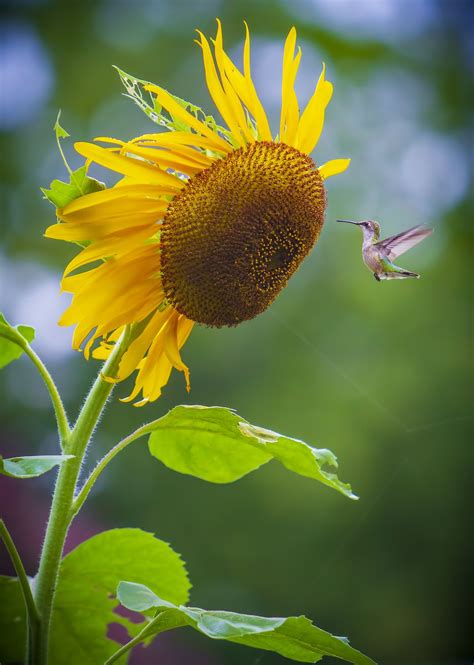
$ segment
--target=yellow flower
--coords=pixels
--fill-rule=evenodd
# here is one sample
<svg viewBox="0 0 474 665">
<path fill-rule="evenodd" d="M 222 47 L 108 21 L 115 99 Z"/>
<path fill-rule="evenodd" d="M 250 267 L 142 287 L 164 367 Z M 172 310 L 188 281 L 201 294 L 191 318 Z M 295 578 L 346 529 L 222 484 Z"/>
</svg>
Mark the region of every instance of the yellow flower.
<svg viewBox="0 0 474 665">
<path fill-rule="evenodd" d="M 60 321 L 60 325 L 76 325 L 72 346 L 83 349 L 87 358 L 96 339 L 102 340 L 92 355 L 106 359 L 125 326 L 135 323 L 134 336 L 120 363 L 116 380 L 123 380 L 138 370 L 130 400 L 143 396 L 137 405 L 158 399 L 174 367 L 184 373 L 189 390 L 189 372 L 179 353 L 196 322 L 212 326 L 232 326 L 256 316 L 270 305 L 314 245 L 323 226 L 326 201 L 324 180 L 347 169 L 349 159 L 337 159 L 317 167 L 309 156 L 321 135 L 326 107 L 332 95 L 332 84 L 326 80 L 324 66 L 311 99 L 300 115 L 294 85 L 302 50 L 296 50 L 296 30 L 292 27 L 284 45 L 281 112 L 278 136 L 273 138 L 267 117 L 253 84 L 250 67 L 250 39 L 247 25 L 242 74 L 224 51 L 220 22 L 212 47 L 204 35 L 199 33 L 207 85 L 211 96 L 228 128 L 222 129 L 206 118 L 200 119 L 168 92 L 154 84 L 145 87 L 175 122 L 170 131 L 144 135 L 128 142 L 114 139 L 95 139 L 112 147 L 80 142 L 75 147 L 82 156 L 124 176 L 114 187 L 80 197 L 57 212 L 60 223 L 47 228 L 46 236 L 86 245 L 66 268 L 61 288 L 73 294 L 72 302 Z"/>
</svg>

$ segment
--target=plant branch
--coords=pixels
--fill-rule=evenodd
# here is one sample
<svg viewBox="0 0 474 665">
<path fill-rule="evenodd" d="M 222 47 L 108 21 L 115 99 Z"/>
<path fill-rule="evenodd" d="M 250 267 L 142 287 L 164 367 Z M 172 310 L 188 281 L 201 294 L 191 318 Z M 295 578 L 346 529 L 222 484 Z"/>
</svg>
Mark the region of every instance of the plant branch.
<svg viewBox="0 0 474 665">
<path fill-rule="evenodd" d="M 30 623 L 36 623 L 39 619 L 39 615 L 25 570 L 19 554 L 3 519 L 0 519 L 0 538 L 2 539 L 11 559 L 20 583 Z"/>
<path fill-rule="evenodd" d="M 152 431 L 160 419 L 157 419 L 139 428 L 116 444 L 112 449 L 111 448 L 98 463 L 87 479 L 79 493 L 74 500 L 72 507 L 72 517 L 75 517 L 81 508 L 96 481 L 102 472 L 113 458 L 130 444 L 136 440 Z"/>
<path fill-rule="evenodd" d="M 70 434 L 70 429 L 66 412 L 57 388 L 47 368 L 25 338 L 15 329 L 10 327 L 2 330 L 2 336 L 20 347 L 32 361 L 36 367 L 46 386 L 50 395 L 54 409 L 62 448 L 64 449 L 65 443 Z"/>
<path fill-rule="evenodd" d="M 108 659 L 104 663 L 104 665 L 110 665 L 118 660 L 122 656 L 132 649 L 135 646 L 142 642 L 147 635 L 148 631 L 151 629 L 154 624 L 160 617 L 159 615 L 147 623 L 143 629 L 132 639 L 121 647 Z"/>
<path fill-rule="evenodd" d="M 64 450 L 71 432 L 66 412 L 59 393 L 55 383 L 47 368 L 40 358 L 28 343 L 24 345 L 24 351 L 33 362 L 42 378 L 49 392 L 55 413 L 62 449 Z"/>
<path fill-rule="evenodd" d="M 0 519 L 0 538 L 3 542 L 9 554 L 16 572 L 23 596 L 28 618 L 27 625 L 26 650 L 27 662 L 33 663 L 32 656 L 36 650 L 38 637 L 40 630 L 40 616 L 32 592 L 26 572 L 17 549 L 3 519 Z"/>
</svg>

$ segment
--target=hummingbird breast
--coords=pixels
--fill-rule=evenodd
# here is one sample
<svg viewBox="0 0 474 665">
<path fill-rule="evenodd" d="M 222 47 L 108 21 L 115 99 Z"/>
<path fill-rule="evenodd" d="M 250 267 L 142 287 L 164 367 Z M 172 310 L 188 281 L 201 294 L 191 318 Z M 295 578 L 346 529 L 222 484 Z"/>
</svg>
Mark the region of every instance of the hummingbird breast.
<svg viewBox="0 0 474 665">
<path fill-rule="evenodd" d="M 382 268 L 380 255 L 378 250 L 372 243 L 368 246 L 363 246 L 362 253 L 363 259 L 365 264 L 371 271 L 375 273 L 379 272 Z"/>
</svg>

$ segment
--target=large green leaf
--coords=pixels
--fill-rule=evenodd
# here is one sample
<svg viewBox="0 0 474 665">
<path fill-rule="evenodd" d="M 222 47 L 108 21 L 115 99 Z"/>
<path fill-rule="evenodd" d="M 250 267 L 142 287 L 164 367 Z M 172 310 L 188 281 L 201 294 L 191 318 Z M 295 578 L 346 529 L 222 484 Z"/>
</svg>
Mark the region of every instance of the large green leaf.
<svg viewBox="0 0 474 665">
<path fill-rule="evenodd" d="M 21 325 L 14 327 L 9 324 L 0 311 L 0 368 L 4 367 L 14 360 L 18 359 L 24 352 L 25 345 L 33 341 L 35 334 L 34 328 L 29 326 Z"/>
<path fill-rule="evenodd" d="M 24 652 L 24 648 L 26 640 L 26 611 L 22 591 L 18 578 L 2 576 L 0 576 L 0 663 L 5 664 L 23 662 Z"/>
<path fill-rule="evenodd" d="M 150 623 L 146 632 L 148 636 L 181 626 L 189 626 L 213 639 L 223 639 L 252 647 L 275 652 L 285 657 L 299 662 L 316 663 L 325 655 L 336 657 L 358 665 L 373 665 L 373 661 L 369 658 L 350 646 L 345 638 L 336 637 L 314 626 L 310 620 L 303 616 L 284 618 L 269 618 L 223 611 L 209 611 L 198 608 L 178 606 L 163 600 L 150 589 L 140 584 L 121 581 L 117 590 L 117 596 L 124 607 L 139 612 L 155 609 L 160 613 Z"/>
<path fill-rule="evenodd" d="M 30 478 L 39 476 L 51 470 L 54 466 L 59 465 L 65 461 L 74 457 L 73 455 L 54 455 L 34 456 L 16 457 L 7 459 L 0 456 L 0 474 L 17 478 Z"/>
<path fill-rule="evenodd" d="M 190 585 L 184 565 L 179 555 L 166 543 L 139 529 L 114 529 L 100 534 L 83 543 L 65 557 L 62 562 L 53 618 L 50 665 L 85 665 L 100 665 L 117 650 L 117 643 L 106 637 L 108 624 L 117 623 L 125 627 L 131 636 L 142 627 L 113 612 L 118 603 L 114 596 L 119 581 L 124 578 L 155 587 L 162 597 L 173 603 L 181 604 L 187 602 Z"/>
<path fill-rule="evenodd" d="M 222 483 L 232 482 L 251 472 L 272 459 L 276 459 L 291 471 L 319 481 L 335 489 L 351 499 L 357 498 L 349 485 L 340 481 L 336 475 L 323 469 L 324 464 L 337 468 L 337 459 L 331 451 L 312 447 L 300 440 L 283 436 L 272 431 L 251 425 L 232 410 L 223 407 L 177 406 L 157 421 L 149 440 L 149 447 L 151 454 L 173 470 L 198 477 L 209 482 Z"/>
<path fill-rule="evenodd" d="M 151 83 L 145 80 L 139 79 L 125 72 L 117 67 L 115 67 L 126 90 L 125 96 L 131 99 L 147 116 L 150 120 L 159 125 L 173 131 L 192 131 L 190 126 L 182 120 L 167 113 L 162 107 L 158 105 L 156 99 L 146 91 L 145 87 Z M 174 95 L 170 96 L 189 113 L 209 127 L 211 130 L 225 137 L 234 147 L 239 147 L 231 133 L 228 129 L 218 124 L 212 116 L 205 113 L 200 107 Z"/>
</svg>

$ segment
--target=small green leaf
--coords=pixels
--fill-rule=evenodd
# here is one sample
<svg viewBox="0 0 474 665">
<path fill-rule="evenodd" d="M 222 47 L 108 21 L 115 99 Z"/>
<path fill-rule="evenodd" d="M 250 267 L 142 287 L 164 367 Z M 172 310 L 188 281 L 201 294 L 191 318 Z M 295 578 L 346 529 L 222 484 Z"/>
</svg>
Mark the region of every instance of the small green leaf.
<svg viewBox="0 0 474 665">
<path fill-rule="evenodd" d="M 0 311 L 0 368 L 4 367 L 14 360 L 18 359 L 22 355 L 27 344 L 32 342 L 35 335 L 35 330 L 31 326 L 19 325 L 15 327 L 11 326 Z"/>
<path fill-rule="evenodd" d="M 61 111 L 59 111 L 58 114 L 54 127 L 55 134 L 57 139 L 63 138 L 67 138 L 71 135 L 60 125 L 59 119 L 60 121 Z"/>
<path fill-rule="evenodd" d="M 121 581 L 117 588 L 117 597 L 122 605 L 137 612 L 143 612 L 151 609 L 157 607 L 157 595 L 144 585 L 140 584 L 125 582 Z M 160 607 L 165 607 L 172 608 L 176 606 L 171 603 L 160 598 Z"/>
<path fill-rule="evenodd" d="M 123 606 L 131 610 L 141 612 L 152 609 L 158 610 L 159 614 L 150 622 L 147 632 L 148 636 L 178 627 L 187 625 L 213 639 L 223 639 L 256 648 L 271 651 L 298 662 L 315 663 L 326 655 L 336 657 L 358 665 L 373 665 L 373 661 L 369 658 L 350 646 L 345 638 L 336 637 L 329 633 L 316 627 L 307 617 L 272 618 L 241 614 L 224 611 L 209 611 L 198 608 L 174 605 L 164 601 L 150 589 L 140 584 L 121 581 L 117 590 L 117 596 Z"/>
<path fill-rule="evenodd" d="M 50 189 L 40 188 L 44 195 L 57 208 L 62 208 L 76 199 L 82 196 L 105 189 L 105 184 L 95 179 L 87 176 L 87 168 L 85 165 L 70 173 L 69 183 L 54 179 L 50 185 Z"/>
<path fill-rule="evenodd" d="M 173 470 L 198 477 L 209 482 L 222 483 L 232 482 L 251 472 L 272 459 L 277 460 L 291 471 L 316 480 L 340 492 L 351 499 L 357 498 L 349 485 L 340 481 L 336 475 L 321 468 L 326 464 L 337 469 L 337 459 L 331 451 L 312 447 L 300 440 L 283 436 L 272 431 L 251 425 L 233 411 L 222 407 L 177 406 L 157 422 L 149 439 L 149 447 L 151 454 Z"/>
<path fill-rule="evenodd" d="M 0 576 L 0 663 L 18 663 L 23 662 L 24 654 L 24 648 L 26 637 L 26 613 L 22 591 L 18 578 L 4 576 Z"/>
<path fill-rule="evenodd" d="M 120 579 L 128 578 L 137 583 L 151 585 L 169 602 L 178 604 L 187 602 L 190 585 L 184 565 L 179 555 L 166 543 L 139 529 L 114 529 L 97 535 L 84 542 L 66 556 L 62 562 L 53 616 L 50 665 L 83 665 L 87 663 L 103 663 L 117 650 L 117 643 L 106 636 L 108 624 L 119 623 L 133 636 L 144 626 L 133 623 L 113 611 L 119 603 L 114 596 Z"/>
<path fill-rule="evenodd" d="M 55 455 L 33 456 L 17 457 L 6 459 L 0 455 L 0 474 L 17 478 L 31 478 L 39 476 L 51 470 L 54 466 L 59 465 L 65 461 L 74 457 L 73 455 Z"/>
<path fill-rule="evenodd" d="M 55 179 L 50 185 L 50 189 L 41 188 L 45 198 L 49 200 L 56 208 L 62 208 L 76 199 L 82 196 L 99 191 L 105 188 L 104 184 L 93 178 L 87 177 L 87 165 L 84 165 L 73 172 L 69 165 L 62 148 L 60 139 L 68 138 L 70 135 L 59 123 L 61 112 L 59 111 L 54 127 L 58 149 L 65 166 L 69 174 L 69 182 L 65 182 Z"/>
</svg>

